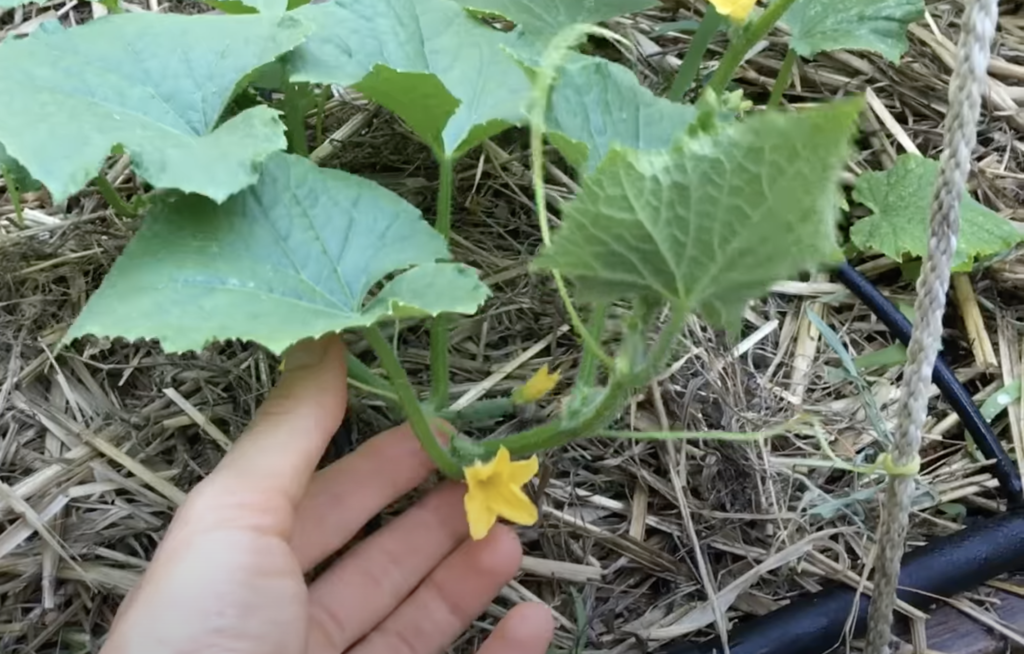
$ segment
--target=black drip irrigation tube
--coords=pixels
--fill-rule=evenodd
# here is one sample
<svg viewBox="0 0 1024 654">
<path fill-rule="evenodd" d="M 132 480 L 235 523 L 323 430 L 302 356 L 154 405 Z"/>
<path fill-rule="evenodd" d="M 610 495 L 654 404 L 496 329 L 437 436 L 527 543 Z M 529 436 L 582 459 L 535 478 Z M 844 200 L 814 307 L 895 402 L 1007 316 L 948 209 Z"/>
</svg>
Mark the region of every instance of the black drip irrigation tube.
<svg viewBox="0 0 1024 654">
<path fill-rule="evenodd" d="M 979 449 L 992 464 L 992 470 L 1010 510 L 996 517 L 981 521 L 951 535 L 934 539 L 927 545 L 904 555 L 899 581 L 898 598 L 917 608 L 925 609 L 937 603 L 937 598 L 950 597 L 970 590 L 996 577 L 1024 566 L 1024 495 L 1018 470 L 975 405 L 970 395 L 940 356 L 935 363 L 933 381 L 957 414 Z M 786 606 L 771 613 L 742 622 L 728 634 L 730 651 L 734 654 L 824 654 L 842 645 L 847 634 L 857 639 L 865 634 L 870 598 L 844 585 L 835 583 L 819 591 L 796 598 Z M 910 321 L 847 261 L 836 272 L 838 279 L 866 305 L 905 346 L 910 342 L 911 326 Z M 718 638 L 697 644 L 676 640 L 662 646 L 656 654 L 710 654 L 722 651 Z"/>
</svg>

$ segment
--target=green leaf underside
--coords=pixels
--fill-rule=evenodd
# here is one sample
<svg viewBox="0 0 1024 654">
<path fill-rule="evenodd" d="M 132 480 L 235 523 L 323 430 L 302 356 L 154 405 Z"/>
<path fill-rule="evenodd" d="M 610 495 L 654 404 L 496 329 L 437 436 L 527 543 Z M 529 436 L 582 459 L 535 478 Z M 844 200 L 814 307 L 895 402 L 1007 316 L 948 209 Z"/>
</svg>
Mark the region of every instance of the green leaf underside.
<svg viewBox="0 0 1024 654">
<path fill-rule="evenodd" d="M 546 40 L 555 35 L 562 29 L 576 23 L 600 23 L 619 16 L 645 10 L 657 5 L 657 0 L 456 0 L 468 9 L 482 13 L 499 15 L 515 23 L 535 37 Z"/>
<path fill-rule="evenodd" d="M 846 100 L 788 115 L 774 112 L 753 116 L 741 123 L 722 124 L 717 132 L 680 138 L 669 150 L 640 152 L 616 148 L 584 182 L 582 191 L 564 210 L 562 227 L 554 234 L 551 245 L 536 260 L 538 267 L 558 269 L 575 281 L 582 296 L 599 299 L 656 294 L 725 327 L 734 327 L 746 302 L 766 292 L 772 282 L 841 259 L 836 233 L 838 178 L 850 150 L 851 138 L 862 103 L 858 100 Z"/>
<path fill-rule="evenodd" d="M 893 168 L 883 172 L 868 172 L 861 175 L 856 182 L 853 197 L 875 213 L 858 221 L 850 230 L 851 241 L 862 250 L 876 250 L 898 261 L 905 256 L 923 257 L 928 249 L 932 196 L 939 172 L 938 161 L 911 154 L 904 154 L 898 158 Z M 1012 223 L 971 198 L 965 191 L 961 207 L 961 222 L 952 271 L 970 271 L 976 258 L 997 254 L 1009 249 L 1024 238 Z"/>
<path fill-rule="evenodd" d="M 907 26 L 924 17 L 924 0 L 798 0 L 785 14 L 782 21 L 791 29 L 791 46 L 800 56 L 811 57 L 821 52 L 844 49 L 875 51 L 893 62 L 897 62 L 909 46 L 906 34 Z"/>
<path fill-rule="evenodd" d="M 156 205 L 70 330 L 66 339 L 87 335 L 159 339 L 167 352 L 198 350 L 215 339 L 251 339 L 278 353 L 302 338 L 368 325 L 383 319 L 421 317 L 445 312 L 472 313 L 489 295 L 474 270 L 461 264 L 437 261 L 449 257 L 444 238 L 429 226 L 418 210 L 398 196 L 369 180 L 340 171 L 320 168 L 302 157 L 278 152 L 268 156 L 258 183 L 219 205 L 199 195 L 182 195 Z M 388 275 L 403 270 L 371 298 L 367 294 Z"/>
<path fill-rule="evenodd" d="M 501 46 L 509 36 L 472 19 L 454 0 L 334 0 L 318 5 L 309 5 L 293 12 L 318 27 L 311 36 L 288 57 L 292 80 L 352 86 L 405 120 L 439 157 L 457 157 L 476 144 L 511 125 L 523 123 L 530 89 L 525 73 Z"/>
<path fill-rule="evenodd" d="M 602 58 L 579 55 L 570 57 L 569 63 L 560 69 L 551 94 L 546 120 L 550 140 L 577 170 L 590 174 L 615 146 L 638 150 L 667 149 L 696 117 L 697 111 L 693 106 L 676 103 L 656 96 L 641 84 L 634 73 L 625 67 Z"/>
<path fill-rule="evenodd" d="M 5 95 L 0 107 L 0 141 L 35 177 L 45 184 L 58 202 L 81 189 L 99 170 L 114 146 L 121 145 L 130 154 L 135 171 L 153 186 L 200 193 L 220 201 L 257 180 L 259 163 L 270 153 L 285 146 L 283 126 L 274 110 L 257 106 L 217 124 L 241 77 L 299 43 L 309 29 L 296 17 L 195 15 L 191 16 L 148 13 L 112 15 L 76 28 L 0 43 L 0 88 L 18 90 Z"/>
</svg>

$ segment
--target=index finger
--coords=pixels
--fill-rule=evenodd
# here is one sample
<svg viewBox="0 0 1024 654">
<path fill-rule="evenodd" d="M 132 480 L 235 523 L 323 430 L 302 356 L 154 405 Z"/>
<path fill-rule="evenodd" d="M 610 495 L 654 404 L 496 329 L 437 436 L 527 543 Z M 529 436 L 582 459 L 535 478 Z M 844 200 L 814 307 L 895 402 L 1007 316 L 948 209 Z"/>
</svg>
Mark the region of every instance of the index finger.
<svg viewBox="0 0 1024 654">
<path fill-rule="evenodd" d="M 315 340 L 307 339 L 296 344 L 285 353 L 284 374 L 259 408 L 253 421 L 235 443 L 208 479 L 215 484 L 227 484 L 243 492 L 271 493 L 287 499 L 293 506 L 300 500 L 327 445 L 344 418 L 347 402 L 347 375 L 344 344 L 336 333 Z"/>
</svg>

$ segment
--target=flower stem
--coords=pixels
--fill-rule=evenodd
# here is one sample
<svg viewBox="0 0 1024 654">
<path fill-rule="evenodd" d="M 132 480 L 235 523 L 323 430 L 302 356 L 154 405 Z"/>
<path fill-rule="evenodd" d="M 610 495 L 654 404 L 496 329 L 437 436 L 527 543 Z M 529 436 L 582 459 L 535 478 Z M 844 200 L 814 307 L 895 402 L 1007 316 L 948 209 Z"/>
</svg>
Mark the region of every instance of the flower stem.
<svg viewBox="0 0 1024 654">
<path fill-rule="evenodd" d="M 430 356 L 431 392 L 430 396 L 431 404 L 436 410 L 447 405 L 449 393 L 449 363 L 448 356 L 450 323 L 449 316 L 442 314 L 433 319 L 430 329 Z M 437 200 L 435 228 L 446 240 L 450 238 L 453 188 L 453 162 L 451 158 L 446 157 L 440 161 L 440 176 Z"/>
<path fill-rule="evenodd" d="M 286 133 L 289 149 L 292 153 L 305 157 L 309 155 L 308 143 L 306 129 L 306 114 L 314 100 L 312 91 L 309 83 L 303 82 L 294 84 L 288 84 L 285 93 L 283 102 L 284 120 L 286 127 Z"/>
<path fill-rule="evenodd" d="M 673 101 L 680 102 L 692 85 L 696 78 L 705 53 L 714 35 L 718 30 L 723 21 L 722 15 L 717 12 L 710 4 L 699 26 L 692 39 L 689 47 L 666 97 Z"/>
<path fill-rule="evenodd" d="M 778 107 L 785 91 L 789 86 L 797 57 L 795 50 L 790 48 L 787 52 L 777 77 L 773 85 L 770 97 L 767 106 L 770 110 Z"/>
<path fill-rule="evenodd" d="M 748 25 L 743 31 L 742 35 L 728 47 L 708 86 L 716 95 L 721 95 L 730 80 L 743 61 L 748 52 L 762 39 L 766 36 L 796 0 L 774 0 L 767 7 L 761 15 L 752 25 Z"/>
<path fill-rule="evenodd" d="M 117 215 L 129 218 L 137 216 L 138 212 L 120 196 L 113 185 L 103 174 L 98 174 L 95 179 L 98 190 L 104 199 Z"/>
<path fill-rule="evenodd" d="M 390 379 L 393 388 L 404 410 L 414 433 L 425 451 L 440 471 L 447 477 L 453 479 L 461 479 L 463 475 L 462 470 L 436 438 L 405 371 L 402 367 L 393 349 L 377 327 L 372 326 L 365 329 L 365 336 L 381 362 Z"/>
<path fill-rule="evenodd" d="M 25 226 L 20 190 L 17 185 L 14 174 L 9 170 L 7 166 L 0 165 L 0 171 L 4 180 L 8 195 L 15 211 L 16 222 L 18 227 L 24 228 Z"/>
</svg>

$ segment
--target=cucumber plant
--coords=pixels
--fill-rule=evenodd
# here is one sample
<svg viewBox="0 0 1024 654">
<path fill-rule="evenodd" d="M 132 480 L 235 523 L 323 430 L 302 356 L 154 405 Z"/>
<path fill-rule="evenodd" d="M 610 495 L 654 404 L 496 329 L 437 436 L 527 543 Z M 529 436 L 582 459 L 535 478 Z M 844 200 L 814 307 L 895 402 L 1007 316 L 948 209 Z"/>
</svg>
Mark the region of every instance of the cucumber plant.
<svg viewBox="0 0 1024 654">
<path fill-rule="evenodd" d="M 108 155 L 128 153 L 133 171 L 150 189 L 129 208 L 141 213 L 141 226 L 66 334 L 65 343 L 87 335 L 157 340 L 168 353 L 198 350 L 219 339 L 245 339 L 280 354 L 299 339 L 355 330 L 372 346 L 386 377 L 350 357 L 349 375 L 361 388 L 380 394 L 407 417 L 426 451 L 445 475 L 487 486 L 478 466 L 530 456 L 582 437 L 603 434 L 633 393 L 663 371 L 682 324 L 693 313 L 720 327 L 737 328 L 744 305 L 776 281 L 839 262 L 840 174 L 850 155 L 862 102 L 855 97 L 797 110 L 755 109 L 727 85 L 752 48 L 781 20 L 790 33 L 791 59 L 838 47 L 869 48 L 896 60 L 906 47 L 905 26 L 923 14 L 923 0 L 772 0 L 761 11 L 752 0 L 712 0 L 668 99 L 647 90 L 624 65 L 583 53 L 579 45 L 588 37 L 622 40 L 593 24 L 654 6 L 653 0 L 330 0 L 316 5 L 287 0 L 215 0 L 223 15 L 115 13 L 69 30 L 48 22 L 27 38 L 0 43 L 0 88 L 11 89 L 0 108 L 0 167 L 44 185 L 58 203 L 94 182 L 117 199 L 100 171 Z M 450 256 L 454 164 L 487 139 L 514 127 L 529 130 L 537 216 L 544 241 L 531 271 L 553 276 L 583 351 L 582 365 L 560 414 L 548 422 L 499 439 L 477 441 L 456 435 L 443 447 L 431 428 L 431 417 L 450 417 L 448 336 L 453 316 L 475 313 L 491 295 L 475 270 Z M 351 88 L 398 116 L 431 151 L 440 168 L 436 213 L 429 222 L 418 208 L 376 183 L 348 172 L 320 167 L 307 157 L 303 117 L 325 84 Z M 431 390 L 425 399 L 414 390 L 380 324 L 430 321 Z M 575 170 L 582 190 L 562 208 L 560 228 L 550 229 L 543 180 L 545 142 L 554 146 Z M 689 93 L 712 35 L 725 26 L 730 45 L 699 94 Z M 613 301 L 628 307 L 625 331 L 611 352 L 605 346 L 606 311 Z M 284 95 L 283 112 L 261 102 L 234 102 L 258 82 Z M 509 412 L 516 398 L 480 401 Z M 774 99 L 788 83 L 792 61 L 780 75 Z M 485 504 L 474 505 L 479 515 L 495 515 Z"/>
</svg>

